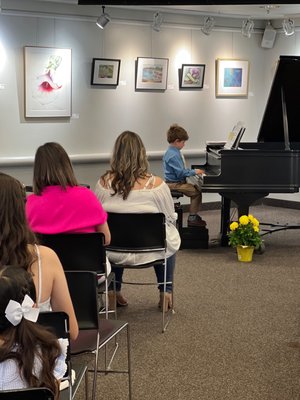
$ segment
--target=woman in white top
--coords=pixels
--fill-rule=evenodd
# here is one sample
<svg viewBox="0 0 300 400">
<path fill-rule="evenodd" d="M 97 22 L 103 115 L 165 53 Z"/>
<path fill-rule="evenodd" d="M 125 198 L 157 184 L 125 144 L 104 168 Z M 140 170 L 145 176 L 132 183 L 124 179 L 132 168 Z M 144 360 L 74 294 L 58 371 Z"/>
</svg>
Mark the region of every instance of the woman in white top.
<svg viewBox="0 0 300 400">
<path fill-rule="evenodd" d="M 78 332 L 78 325 L 69 292 L 63 268 L 55 252 L 49 248 L 37 245 L 37 240 L 27 224 L 25 212 L 25 204 L 26 198 L 25 191 L 22 185 L 19 181 L 12 177 L 0 172 L 0 268 L 6 265 L 12 265 L 15 267 L 23 267 L 32 274 L 37 294 L 37 306 L 42 310 L 64 311 L 69 315 L 70 327 L 70 335 L 71 339 L 76 339 Z"/>
<path fill-rule="evenodd" d="M 164 213 L 166 217 L 167 262 L 167 281 L 172 281 L 175 264 L 175 254 L 180 246 L 180 237 L 175 225 L 177 215 L 174 210 L 174 205 L 169 188 L 161 178 L 150 173 L 144 145 L 138 134 L 125 130 L 117 139 L 115 143 L 112 157 L 110 170 L 105 173 L 96 184 L 95 192 L 104 209 L 109 212 Z M 108 250 L 107 254 L 112 264 L 127 263 L 131 265 L 150 262 L 160 258 L 156 253 L 135 255 L 130 253 L 110 253 Z M 126 306 L 127 302 L 121 293 L 121 283 L 117 283 L 117 305 L 122 306 Z M 168 284 L 166 290 L 167 308 L 171 306 L 172 298 L 172 285 Z M 163 282 L 163 265 L 154 266 L 158 282 Z M 113 269 L 116 275 L 116 282 L 122 282 L 123 269 L 119 267 Z M 163 291 L 163 285 L 159 285 L 160 297 L 160 307 L 162 307 Z"/>
</svg>

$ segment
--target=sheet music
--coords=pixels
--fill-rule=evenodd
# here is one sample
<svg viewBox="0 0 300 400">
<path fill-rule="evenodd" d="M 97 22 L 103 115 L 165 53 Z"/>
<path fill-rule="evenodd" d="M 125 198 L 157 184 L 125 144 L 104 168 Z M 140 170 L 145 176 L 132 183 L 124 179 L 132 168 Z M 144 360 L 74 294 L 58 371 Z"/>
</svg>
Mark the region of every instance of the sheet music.
<svg viewBox="0 0 300 400">
<path fill-rule="evenodd" d="M 220 154 L 221 150 L 226 149 L 226 150 L 237 149 L 244 133 L 246 128 L 245 127 L 243 122 L 242 121 L 238 121 L 237 123 L 229 133 L 226 142 L 216 141 L 215 142 L 211 141 L 206 143 L 210 148 L 210 152 L 215 154 L 216 156 L 220 157 Z M 217 143 L 222 144 L 221 147 L 217 146 Z M 213 147 L 218 147 L 216 148 Z"/>
<path fill-rule="evenodd" d="M 232 131 L 229 132 L 226 143 L 224 147 L 224 149 L 233 149 L 237 147 L 245 130 L 244 124 L 242 121 L 238 121 L 236 125 L 233 127 Z"/>
</svg>

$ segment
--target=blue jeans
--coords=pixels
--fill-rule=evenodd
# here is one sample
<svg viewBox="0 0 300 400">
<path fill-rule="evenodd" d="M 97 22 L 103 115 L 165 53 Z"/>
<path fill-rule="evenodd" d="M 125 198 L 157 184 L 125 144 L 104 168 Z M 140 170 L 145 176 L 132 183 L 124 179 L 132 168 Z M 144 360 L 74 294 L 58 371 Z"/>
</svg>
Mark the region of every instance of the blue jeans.
<svg viewBox="0 0 300 400">
<path fill-rule="evenodd" d="M 168 258 L 167 257 L 166 279 L 167 282 L 171 281 L 172 282 L 173 282 L 173 278 L 175 266 L 175 260 L 176 256 L 175 254 Z M 121 286 L 124 269 L 123 267 L 117 267 L 112 264 L 111 266 L 112 268 L 112 273 L 113 271 L 115 275 L 116 285 L 116 291 L 120 291 L 121 290 Z M 158 265 L 154 265 L 155 273 L 157 278 L 157 282 L 163 282 L 164 280 L 164 269 L 163 264 L 156 264 Z M 168 292 L 172 292 L 172 283 L 170 283 L 166 285 L 166 291 Z M 164 290 L 164 286 L 165 285 L 162 284 L 158 285 L 159 292 L 163 292 Z M 114 286 L 110 285 L 109 289 L 112 290 Z"/>
</svg>

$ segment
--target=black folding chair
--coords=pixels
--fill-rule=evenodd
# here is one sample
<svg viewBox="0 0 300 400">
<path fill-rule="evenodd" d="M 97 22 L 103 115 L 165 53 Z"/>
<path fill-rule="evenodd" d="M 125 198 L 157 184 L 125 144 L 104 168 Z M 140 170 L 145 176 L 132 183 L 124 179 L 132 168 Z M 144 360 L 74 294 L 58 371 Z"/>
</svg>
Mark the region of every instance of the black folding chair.
<svg viewBox="0 0 300 400">
<path fill-rule="evenodd" d="M 101 307 L 100 314 L 105 314 L 106 318 L 113 312 L 116 318 L 116 310 L 109 310 L 108 305 L 108 287 L 112 281 L 114 284 L 114 273 L 107 274 L 106 252 L 104 244 L 104 234 L 99 232 L 96 233 L 56 234 L 36 234 L 42 244 L 54 250 L 59 258 L 65 271 L 72 270 L 87 270 L 96 272 L 100 278 L 100 276 L 104 276 L 104 281 L 98 287 L 98 293 L 100 294 L 104 293 L 105 298 L 104 307 Z"/>
<path fill-rule="evenodd" d="M 163 282 L 158 283 L 164 286 L 164 297 L 166 292 L 166 285 L 172 283 L 166 280 L 167 263 L 166 256 L 166 236 L 165 215 L 162 213 L 116 213 L 108 212 L 108 222 L 111 235 L 111 242 L 106 251 L 112 252 L 145 254 L 146 253 L 157 253 L 157 260 L 145 264 L 131 265 L 127 262 L 124 264 L 119 263 L 114 265 L 114 267 L 121 267 L 131 269 L 139 269 L 151 267 L 155 265 L 162 264 L 164 269 L 164 278 Z M 170 321 L 170 317 L 174 312 L 173 306 L 174 302 L 174 285 L 172 285 L 172 305 L 171 310 L 167 312 L 165 308 L 165 298 L 163 298 L 162 327 L 162 332 L 165 331 Z M 123 281 L 122 284 L 145 285 L 158 285 L 157 282 L 131 281 Z M 165 317 L 168 313 L 168 318 Z"/>
<path fill-rule="evenodd" d="M 40 388 L 29 388 L 12 390 L 0 391 L 0 400 L 54 400 L 54 395 L 51 390 L 47 388 L 42 387 Z"/>
<path fill-rule="evenodd" d="M 87 370 L 88 364 L 82 361 L 73 365 L 71 361 L 71 355 L 70 346 L 69 344 L 67 351 L 66 364 L 67 362 L 67 371 L 61 382 L 67 381 L 68 383 L 67 388 L 60 391 L 60 400 L 70 400 L 74 399 L 76 393 L 81 383 L 83 378 L 85 378 L 85 394 L 87 400 L 88 392 L 88 387 Z M 38 323 L 48 328 L 55 334 L 57 338 L 62 338 L 67 339 L 70 344 L 69 330 L 69 320 L 68 315 L 64 312 L 54 312 L 50 311 L 48 312 L 40 312 L 38 319 Z M 74 382 L 72 382 L 72 369 L 75 373 L 75 378 Z"/>
<path fill-rule="evenodd" d="M 69 289 L 76 315 L 79 327 L 79 333 L 78 337 L 75 341 L 71 341 L 71 352 L 72 358 L 77 355 L 88 354 L 92 354 L 94 358 L 92 399 L 94 400 L 96 395 L 97 373 L 123 373 L 128 375 L 128 388 L 129 400 L 131 400 L 131 374 L 130 351 L 130 339 L 129 326 L 127 322 L 111 319 L 101 319 L 98 312 L 97 303 L 97 276 L 95 272 L 87 271 L 65 271 Z M 127 344 L 127 369 L 121 370 L 112 369 L 111 366 L 117 350 L 119 346 L 116 340 L 118 334 L 126 330 Z M 105 366 L 103 370 L 99 369 L 99 350 L 105 348 Z M 106 356 L 107 346 L 114 338 L 114 348 L 109 363 L 107 363 Z"/>
</svg>

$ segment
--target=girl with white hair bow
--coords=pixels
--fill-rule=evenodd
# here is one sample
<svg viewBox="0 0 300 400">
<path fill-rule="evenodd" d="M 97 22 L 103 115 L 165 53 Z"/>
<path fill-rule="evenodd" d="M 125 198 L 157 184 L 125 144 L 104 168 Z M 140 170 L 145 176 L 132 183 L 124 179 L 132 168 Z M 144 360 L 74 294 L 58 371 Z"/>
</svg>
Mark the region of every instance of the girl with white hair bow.
<svg viewBox="0 0 300 400">
<path fill-rule="evenodd" d="M 44 327 L 36 323 L 39 313 L 39 309 L 34 307 L 36 298 L 36 293 L 31 274 L 21 267 L 5 266 L 0 269 L 0 391 L 26 388 L 31 387 L 47 387 L 54 393 L 57 400 L 59 391 L 59 381 L 65 374 L 67 367 L 65 361 L 68 342 L 66 339 L 58 339 Z"/>
</svg>

